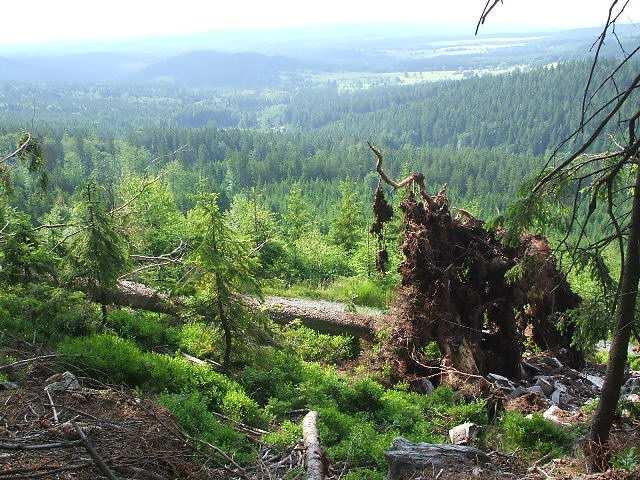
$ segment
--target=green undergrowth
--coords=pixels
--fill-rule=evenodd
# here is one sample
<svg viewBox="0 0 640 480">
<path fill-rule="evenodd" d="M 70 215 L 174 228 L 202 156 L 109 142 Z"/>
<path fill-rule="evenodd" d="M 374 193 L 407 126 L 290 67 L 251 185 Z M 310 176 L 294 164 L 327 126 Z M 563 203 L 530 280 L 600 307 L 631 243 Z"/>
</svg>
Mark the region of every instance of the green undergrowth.
<svg viewBox="0 0 640 480">
<path fill-rule="evenodd" d="M 246 394 L 238 383 L 206 366 L 194 364 L 181 357 L 144 351 L 132 341 L 110 334 L 97 334 L 86 337 L 67 339 L 58 346 L 60 352 L 74 357 L 74 363 L 81 369 L 100 379 L 116 383 L 124 383 L 139 387 L 149 392 L 186 393 L 198 393 L 205 399 L 209 408 L 218 410 L 235 420 L 258 426 L 265 426 L 268 422 L 264 411 Z"/>
<path fill-rule="evenodd" d="M 609 352 L 606 350 L 597 350 L 592 356 L 591 360 L 601 365 L 607 365 L 609 358 Z M 633 353 L 628 353 L 628 359 L 629 369 L 633 371 L 640 371 L 640 355 Z"/>
<path fill-rule="evenodd" d="M 617 452 L 613 455 L 611 463 L 613 467 L 631 472 L 635 471 L 640 469 L 640 447 L 628 447 Z"/>
<path fill-rule="evenodd" d="M 247 438 L 220 423 L 210 412 L 217 411 L 234 420 L 270 430 L 264 441 L 280 448 L 292 446 L 300 437 L 300 423 L 291 420 L 292 412 L 309 409 L 318 409 L 321 439 L 332 459 L 347 462 L 351 466 L 382 471 L 384 467 L 384 451 L 396 436 L 401 435 L 413 441 L 444 442 L 447 430 L 458 423 L 471 421 L 484 425 L 488 422 L 485 404 L 482 400 L 466 403 L 449 389 L 440 388 L 428 396 L 410 392 L 403 388 L 387 389 L 374 380 L 365 376 L 357 378 L 339 372 L 335 367 L 307 361 L 289 351 L 263 347 L 259 359 L 237 372 L 236 381 L 205 366 L 195 365 L 178 356 L 146 351 L 133 340 L 122 338 L 112 333 L 102 333 L 80 338 L 69 338 L 59 344 L 59 352 L 74 356 L 79 370 L 103 380 L 135 386 L 150 394 L 158 393 L 161 402 L 173 412 L 188 433 L 225 449 L 238 460 L 251 461 L 253 448 Z"/>
<path fill-rule="evenodd" d="M 485 402 L 480 399 L 465 400 L 449 388 L 438 387 L 430 396 L 411 392 L 403 383 L 389 389 L 362 371 L 341 372 L 335 365 L 355 357 L 359 351 L 353 338 L 320 334 L 299 324 L 286 328 L 273 327 L 273 335 L 278 347 L 252 346 L 250 355 L 240 357 L 233 372 L 227 375 L 188 361 L 180 353 L 186 352 L 201 358 L 219 358 L 221 337 L 218 331 L 201 322 L 173 325 L 165 316 L 126 310 L 111 310 L 104 323 L 99 310 L 82 295 L 49 287 L 12 286 L 0 289 L 0 329 L 15 336 L 44 342 L 71 356 L 78 372 L 112 384 L 126 384 L 138 389 L 141 394 L 155 397 L 174 414 L 187 433 L 224 450 L 241 464 L 255 459 L 255 446 L 247 437 L 213 415 L 215 411 L 235 421 L 266 429 L 270 432 L 263 441 L 283 450 L 295 444 L 301 436 L 300 413 L 312 408 L 318 411 L 321 440 L 332 460 L 346 462 L 349 467 L 345 477 L 354 480 L 378 480 L 385 470 L 384 452 L 397 435 L 416 442 L 444 442 L 451 427 L 467 421 L 475 422 L 482 427 L 479 441 L 488 447 L 521 452 L 533 459 L 549 453 L 555 456 L 568 453 L 578 431 L 554 425 L 540 417 L 530 419 L 509 412 L 490 424 Z M 435 356 L 439 353 L 431 346 L 429 351 Z"/>
<path fill-rule="evenodd" d="M 486 406 L 482 400 L 465 403 L 450 389 L 440 388 L 428 396 L 410 392 L 403 388 L 387 389 L 374 380 L 365 376 L 357 378 L 341 373 L 333 367 L 305 361 L 280 351 L 265 349 L 258 362 L 245 368 L 238 379 L 248 393 L 275 418 L 285 418 L 293 412 L 303 409 L 313 409 L 319 411 L 319 428 L 322 442 L 326 447 L 331 458 L 337 461 L 345 461 L 354 466 L 384 468 L 384 452 L 395 437 L 401 435 L 411 440 L 427 442 L 444 442 L 447 430 L 453 426 L 466 421 L 472 421 L 483 425 L 488 423 Z M 287 424 L 274 439 L 274 444 L 282 444 L 282 438 L 290 438 L 291 427 Z"/>
<path fill-rule="evenodd" d="M 303 360 L 334 364 L 339 363 L 346 360 L 355 358 L 358 354 L 359 348 L 357 340 L 349 336 L 333 335 L 323 334 L 302 325 L 299 321 L 296 321 L 285 328 L 279 328 L 276 335 L 283 347 L 287 349 L 292 355 L 297 356 Z"/>
<path fill-rule="evenodd" d="M 176 417 L 182 428 L 193 437 L 213 445 L 232 455 L 235 461 L 241 464 L 247 464 L 255 460 L 256 452 L 254 446 L 248 441 L 247 437 L 230 426 L 217 419 L 210 410 L 207 399 L 197 392 L 185 394 L 161 394 L 158 401 L 171 411 Z"/>
<path fill-rule="evenodd" d="M 581 432 L 581 426 L 567 427 L 561 426 L 545 419 L 539 414 L 535 414 L 529 418 L 517 412 L 505 412 L 497 426 L 496 431 L 501 449 L 508 452 L 521 452 L 520 454 L 531 459 L 547 455 L 551 458 L 559 457 L 570 453 L 577 438 Z"/>
<path fill-rule="evenodd" d="M 84 294 L 80 292 L 70 292 L 66 290 L 45 285 L 31 284 L 2 284 L 0 290 L 0 330 L 5 332 L 14 338 L 34 342 L 50 344 L 57 342 L 68 336 L 79 336 L 91 334 L 98 330 L 100 322 L 99 307 L 87 301 Z"/>
</svg>

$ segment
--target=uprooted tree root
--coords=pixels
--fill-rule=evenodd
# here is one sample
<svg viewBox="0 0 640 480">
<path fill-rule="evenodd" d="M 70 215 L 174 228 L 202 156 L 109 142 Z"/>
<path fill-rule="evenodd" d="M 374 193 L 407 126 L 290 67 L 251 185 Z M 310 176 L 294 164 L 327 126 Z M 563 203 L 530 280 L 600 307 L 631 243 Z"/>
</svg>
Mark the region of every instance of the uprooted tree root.
<svg viewBox="0 0 640 480">
<path fill-rule="evenodd" d="M 431 367 L 443 373 L 443 380 L 452 383 L 466 383 L 475 376 L 482 377 L 492 372 L 512 378 L 520 378 L 525 336 L 529 335 L 538 347 L 555 352 L 575 368 L 582 368 L 583 355 L 571 346 L 573 326 L 563 313 L 579 304 L 580 299 L 572 290 L 557 266 L 548 243 L 542 236 L 524 235 L 517 247 L 507 246 L 503 240 L 504 232 L 487 229 L 484 223 L 463 210 L 452 216 L 445 187 L 434 197 L 427 193 L 420 174 L 413 174 L 405 181 L 388 183 L 395 188 L 410 186 L 407 196 L 401 205 L 404 216 L 404 241 L 402 247 L 405 258 L 400 267 L 401 283 L 393 309 L 391 343 L 398 373 L 423 373 Z M 423 354 L 424 347 L 435 340 L 443 355 L 442 365 L 434 366 Z M 387 178 L 382 169 L 382 154 L 371 146 L 378 159 L 377 170 L 384 182 Z M 412 192 L 416 185 L 420 188 L 418 196 Z M 561 331 L 560 322 L 565 324 Z"/>
</svg>

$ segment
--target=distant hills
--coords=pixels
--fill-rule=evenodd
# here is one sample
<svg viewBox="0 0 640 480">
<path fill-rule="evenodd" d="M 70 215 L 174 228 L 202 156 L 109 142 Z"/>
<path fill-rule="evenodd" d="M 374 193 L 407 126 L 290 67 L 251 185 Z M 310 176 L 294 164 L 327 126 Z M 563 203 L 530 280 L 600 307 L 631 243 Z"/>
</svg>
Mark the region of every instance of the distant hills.
<svg viewBox="0 0 640 480">
<path fill-rule="evenodd" d="M 300 69 L 304 64 L 300 61 L 282 56 L 272 56 L 249 52 L 245 53 L 231 53 L 212 51 L 196 51 L 172 57 L 146 67 L 138 74 L 138 78 L 149 80 L 170 80 L 178 83 L 196 86 L 206 85 L 218 87 L 225 86 L 248 87 L 268 85 L 277 83 L 283 73 Z"/>
<path fill-rule="evenodd" d="M 28 54 L 4 49 L 0 55 L 0 81 L 93 83 L 166 81 L 177 85 L 243 88 L 281 85 L 283 77 L 292 78 L 289 74 L 302 71 L 317 73 L 361 72 L 392 73 L 435 71 L 467 71 L 527 64 L 534 65 L 590 57 L 589 48 L 599 32 L 594 29 L 533 33 L 525 35 L 508 34 L 479 37 L 424 31 L 413 28 L 400 33 L 368 33 L 359 29 L 347 30 L 278 33 L 231 34 L 221 37 L 203 35 L 189 39 L 165 39 L 151 48 L 151 44 L 103 45 L 104 50 L 87 51 L 78 45 L 46 54 L 45 46 Z M 616 32 L 625 45 L 637 45 L 637 25 L 620 25 Z M 619 55 L 620 51 L 615 43 L 611 43 L 600 53 L 604 56 Z"/>
<path fill-rule="evenodd" d="M 0 81 L 86 82 L 153 81 L 169 81 L 174 83 L 192 86 L 233 87 L 255 87 L 276 84 L 283 73 L 298 70 L 306 64 L 302 61 L 282 56 L 274 56 L 251 52 L 243 53 L 233 53 L 214 51 L 194 51 L 162 59 L 113 53 L 91 53 L 63 56 L 41 57 L 29 57 L 16 59 L 0 57 Z"/>
<path fill-rule="evenodd" d="M 37 56 L 30 56 L 14 58 L 0 58 L 0 81 L 61 82 L 109 82 L 127 79 L 134 72 L 140 69 L 151 60 L 137 55 L 105 52 L 92 52 L 79 54 L 41 57 Z"/>
</svg>

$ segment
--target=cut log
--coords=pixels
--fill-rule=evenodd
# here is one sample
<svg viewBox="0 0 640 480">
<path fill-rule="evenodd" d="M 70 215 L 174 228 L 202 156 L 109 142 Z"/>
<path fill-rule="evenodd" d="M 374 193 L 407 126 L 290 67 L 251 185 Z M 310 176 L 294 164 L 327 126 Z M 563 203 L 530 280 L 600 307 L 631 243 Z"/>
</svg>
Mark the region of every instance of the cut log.
<svg viewBox="0 0 640 480">
<path fill-rule="evenodd" d="M 306 454 L 307 480 L 324 480 L 326 468 L 324 461 L 325 457 L 320 443 L 317 425 L 318 411 L 309 411 L 305 416 L 303 420 L 303 439 L 306 450 Z"/>
<path fill-rule="evenodd" d="M 399 436 L 393 442 L 390 449 L 385 452 L 385 456 L 389 465 L 388 480 L 397 480 L 415 478 L 416 474 L 426 471 L 430 474 L 437 473 L 441 470 L 445 472 L 468 472 L 472 468 L 489 462 L 489 457 L 479 449 L 469 446 L 443 444 L 413 443 Z M 459 478 L 467 478 L 462 474 Z"/>
</svg>

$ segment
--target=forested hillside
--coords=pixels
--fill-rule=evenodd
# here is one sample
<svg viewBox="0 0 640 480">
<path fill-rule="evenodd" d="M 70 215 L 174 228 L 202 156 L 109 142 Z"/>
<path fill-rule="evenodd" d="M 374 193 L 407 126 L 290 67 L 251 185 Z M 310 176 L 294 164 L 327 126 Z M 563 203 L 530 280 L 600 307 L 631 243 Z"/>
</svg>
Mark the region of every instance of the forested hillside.
<svg viewBox="0 0 640 480">
<path fill-rule="evenodd" d="M 324 232 L 331 221 L 327 213 L 338 198 L 338 182 L 349 177 L 362 204 L 370 194 L 376 180 L 364 141 L 374 139 L 387 151 L 389 172 L 394 175 L 411 170 L 425 171 L 432 190 L 447 182 L 453 201 L 490 217 L 502 211 L 518 189 L 519 181 L 534 172 L 548 152 L 571 133 L 578 120 L 577 109 L 581 80 L 588 69 L 586 62 L 535 69 L 531 71 L 409 87 L 393 87 L 345 93 L 324 89 L 303 89 L 289 97 L 268 92 L 216 97 L 215 91 L 209 92 L 211 100 L 225 105 L 215 110 L 204 107 L 208 101 L 195 102 L 197 92 L 158 88 L 152 91 L 131 89 L 125 97 L 118 87 L 79 87 L 77 97 L 73 86 L 4 86 L 2 107 L 13 123 L 2 125 L 4 151 L 12 145 L 21 118 L 34 116 L 48 162 L 49 198 L 29 198 L 30 186 L 18 184 L 15 188 L 23 206 L 29 201 L 36 216 L 42 213 L 36 203 L 49 204 L 52 197 L 67 197 L 94 171 L 105 185 L 116 185 L 124 173 L 141 175 L 159 171 L 172 161 L 178 172 L 171 179 L 178 185 L 174 191 L 182 208 L 188 205 L 187 196 L 203 181 L 220 193 L 228 204 L 235 195 L 256 187 L 274 213 L 283 213 L 289 184 L 300 181 L 307 203 L 321 214 L 315 218 Z M 47 111 L 33 110 L 26 99 L 42 93 L 48 100 Z M 605 134 L 592 149 L 601 151 L 608 146 Z M 164 157 L 181 146 L 187 146 L 174 157 Z M 161 157 L 151 165 L 147 164 L 154 157 Z"/>
<path fill-rule="evenodd" d="M 480 478 L 549 478 L 536 469 L 551 464 L 558 476 L 584 473 L 584 461 L 573 453 L 586 433 L 602 386 L 607 351 L 601 348 L 614 329 L 606 312 L 621 266 L 616 243 L 609 238 L 615 213 L 625 219 L 630 202 L 623 185 L 605 181 L 615 207 L 603 207 L 604 189 L 575 211 L 593 216 L 579 234 L 603 246 L 596 254 L 567 261 L 566 253 L 553 253 L 573 222 L 571 204 L 586 185 L 558 186 L 556 200 L 538 205 L 511 239 L 533 176 L 539 173 L 551 153 L 579 126 L 584 81 L 592 65 L 583 61 L 530 65 L 482 74 L 467 72 L 462 80 L 366 85 L 356 88 L 308 71 L 304 61 L 264 55 L 202 52 L 171 57 L 145 68 L 129 83 L 11 81 L 0 84 L 0 403 L 0 414 L 12 433 L 6 442 L 0 431 L 0 478 L 43 477 L 69 469 L 82 478 L 115 472 L 122 478 L 304 478 L 309 465 L 309 421 L 324 449 L 322 479 L 381 480 L 410 440 L 468 454 L 441 478 L 463 478 L 474 467 Z M 619 472 L 638 470 L 638 375 L 627 375 L 610 461 Z M 609 124 L 585 152 L 589 154 L 617 147 L 608 134 L 619 133 L 619 125 Z M 84 451 L 86 431 L 105 461 L 77 462 Z M 621 87 L 628 86 L 639 65 L 631 60 L 617 72 Z M 588 126 L 559 149 L 567 153 L 594 133 Z M 211 75 L 210 66 L 240 59 L 244 62 Z M 39 454 L 59 448 L 65 451 L 49 464 Z M 606 83 L 593 103 L 617 93 Z M 628 104 L 617 116 L 627 119 L 635 113 Z M 630 351 L 629 365 L 638 370 L 638 356 Z M 609 168 L 607 156 L 588 161 Z"/>
</svg>

